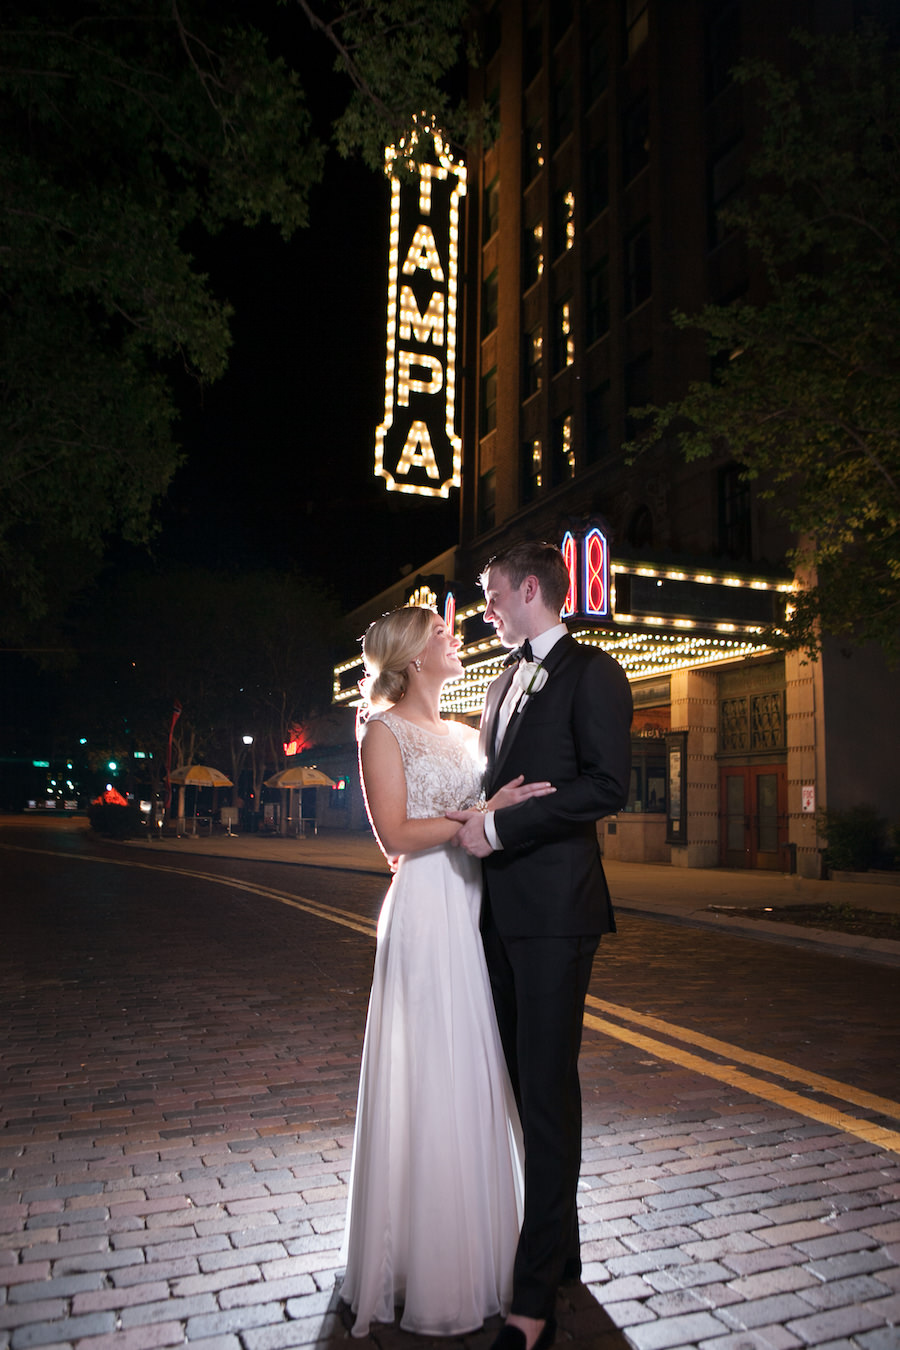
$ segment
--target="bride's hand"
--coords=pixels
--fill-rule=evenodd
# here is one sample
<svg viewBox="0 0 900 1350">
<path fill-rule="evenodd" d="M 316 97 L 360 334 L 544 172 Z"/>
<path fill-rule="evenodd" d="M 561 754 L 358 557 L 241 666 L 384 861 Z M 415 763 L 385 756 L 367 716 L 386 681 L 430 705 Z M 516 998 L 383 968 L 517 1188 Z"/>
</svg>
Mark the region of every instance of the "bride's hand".
<svg viewBox="0 0 900 1350">
<path fill-rule="evenodd" d="M 533 797 L 540 797 L 554 793 L 556 789 L 547 781 L 524 783 L 524 775 L 519 775 L 500 788 L 486 803 L 485 809 L 493 811 L 518 804 Z"/>
</svg>

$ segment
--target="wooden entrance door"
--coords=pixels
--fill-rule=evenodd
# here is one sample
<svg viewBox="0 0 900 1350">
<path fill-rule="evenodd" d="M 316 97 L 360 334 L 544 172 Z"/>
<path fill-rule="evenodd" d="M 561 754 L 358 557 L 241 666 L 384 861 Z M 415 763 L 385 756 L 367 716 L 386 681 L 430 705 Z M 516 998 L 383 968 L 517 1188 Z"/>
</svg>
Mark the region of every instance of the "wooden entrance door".
<svg viewBox="0 0 900 1350">
<path fill-rule="evenodd" d="M 723 866 L 787 871 L 789 867 L 786 798 L 786 765 L 730 766 L 720 769 L 720 856 Z"/>
</svg>

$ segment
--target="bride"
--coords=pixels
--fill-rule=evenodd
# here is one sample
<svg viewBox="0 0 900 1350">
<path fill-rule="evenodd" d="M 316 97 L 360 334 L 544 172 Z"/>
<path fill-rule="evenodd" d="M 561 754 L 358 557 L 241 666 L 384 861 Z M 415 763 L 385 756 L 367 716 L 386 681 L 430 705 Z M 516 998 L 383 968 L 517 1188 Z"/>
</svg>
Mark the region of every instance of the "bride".
<svg viewBox="0 0 900 1350">
<path fill-rule="evenodd" d="M 439 698 L 444 683 L 462 674 L 458 640 L 432 609 L 409 607 L 387 614 L 369 626 L 362 643 L 367 676 L 362 688 L 370 711 L 360 733 L 360 766 L 368 813 L 382 851 L 397 867 L 379 917 L 376 957 L 363 1050 L 342 1262 L 347 1264 L 340 1296 L 354 1311 L 353 1336 L 366 1336 L 371 1321 L 393 1322 L 397 1305 L 402 1305 L 401 1328 L 426 1335 L 458 1335 L 478 1329 L 486 1317 L 507 1313 L 512 1293 L 512 1270 L 522 1212 L 522 1134 L 497 1029 L 479 930 L 482 886 L 479 862 L 450 844 L 459 826 L 443 817 L 446 810 L 479 805 L 482 771 L 474 728 L 439 717 Z M 487 805 L 492 809 L 553 791 L 548 783 L 523 784 L 520 778 L 505 786 Z"/>
</svg>

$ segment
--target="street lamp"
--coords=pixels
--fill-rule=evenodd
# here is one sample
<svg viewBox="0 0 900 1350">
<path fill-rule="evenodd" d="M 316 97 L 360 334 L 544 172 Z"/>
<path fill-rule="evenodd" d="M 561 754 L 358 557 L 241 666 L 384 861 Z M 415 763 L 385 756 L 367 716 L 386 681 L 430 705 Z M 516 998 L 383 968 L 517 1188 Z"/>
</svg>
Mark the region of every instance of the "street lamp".
<svg viewBox="0 0 900 1350">
<path fill-rule="evenodd" d="M 248 810 L 245 804 L 243 809 L 244 813 L 243 828 L 252 830 L 252 819 L 253 815 L 252 808 Z M 246 734 L 242 736 L 242 741 L 245 747 L 249 748 L 253 744 L 254 740 L 253 735 Z M 252 791 L 249 796 L 253 799 Z"/>
</svg>

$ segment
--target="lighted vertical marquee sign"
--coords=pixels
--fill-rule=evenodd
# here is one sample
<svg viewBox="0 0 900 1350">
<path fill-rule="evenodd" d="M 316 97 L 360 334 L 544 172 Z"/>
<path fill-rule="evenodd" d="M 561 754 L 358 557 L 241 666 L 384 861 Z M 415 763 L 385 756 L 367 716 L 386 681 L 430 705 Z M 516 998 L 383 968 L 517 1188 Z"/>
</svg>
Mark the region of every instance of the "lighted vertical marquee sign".
<svg viewBox="0 0 900 1350">
<path fill-rule="evenodd" d="M 561 543 L 561 550 L 569 576 L 569 587 L 562 613 L 562 617 L 570 617 L 577 613 L 593 618 L 608 617 L 610 613 L 609 551 L 606 537 L 596 526 L 576 537 L 567 531 Z"/>
<path fill-rule="evenodd" d="M 466 169 L 445 151 L 441 137 L 432 127 L 427 133 L 435 161 L 418 164 L 412 176 L 401 180 L 392 168 L 406 152 L 407 141 L 386 150 L 386 166 L 391 188 L 391 209 L 384 417 L 376 432 L 375 474 L 385 478 L 388 490 L 443 497 L 460 484 L 461 441 L 455 430 L 459 223 L 460 201 L 466 191 Z"/>
</svg>

